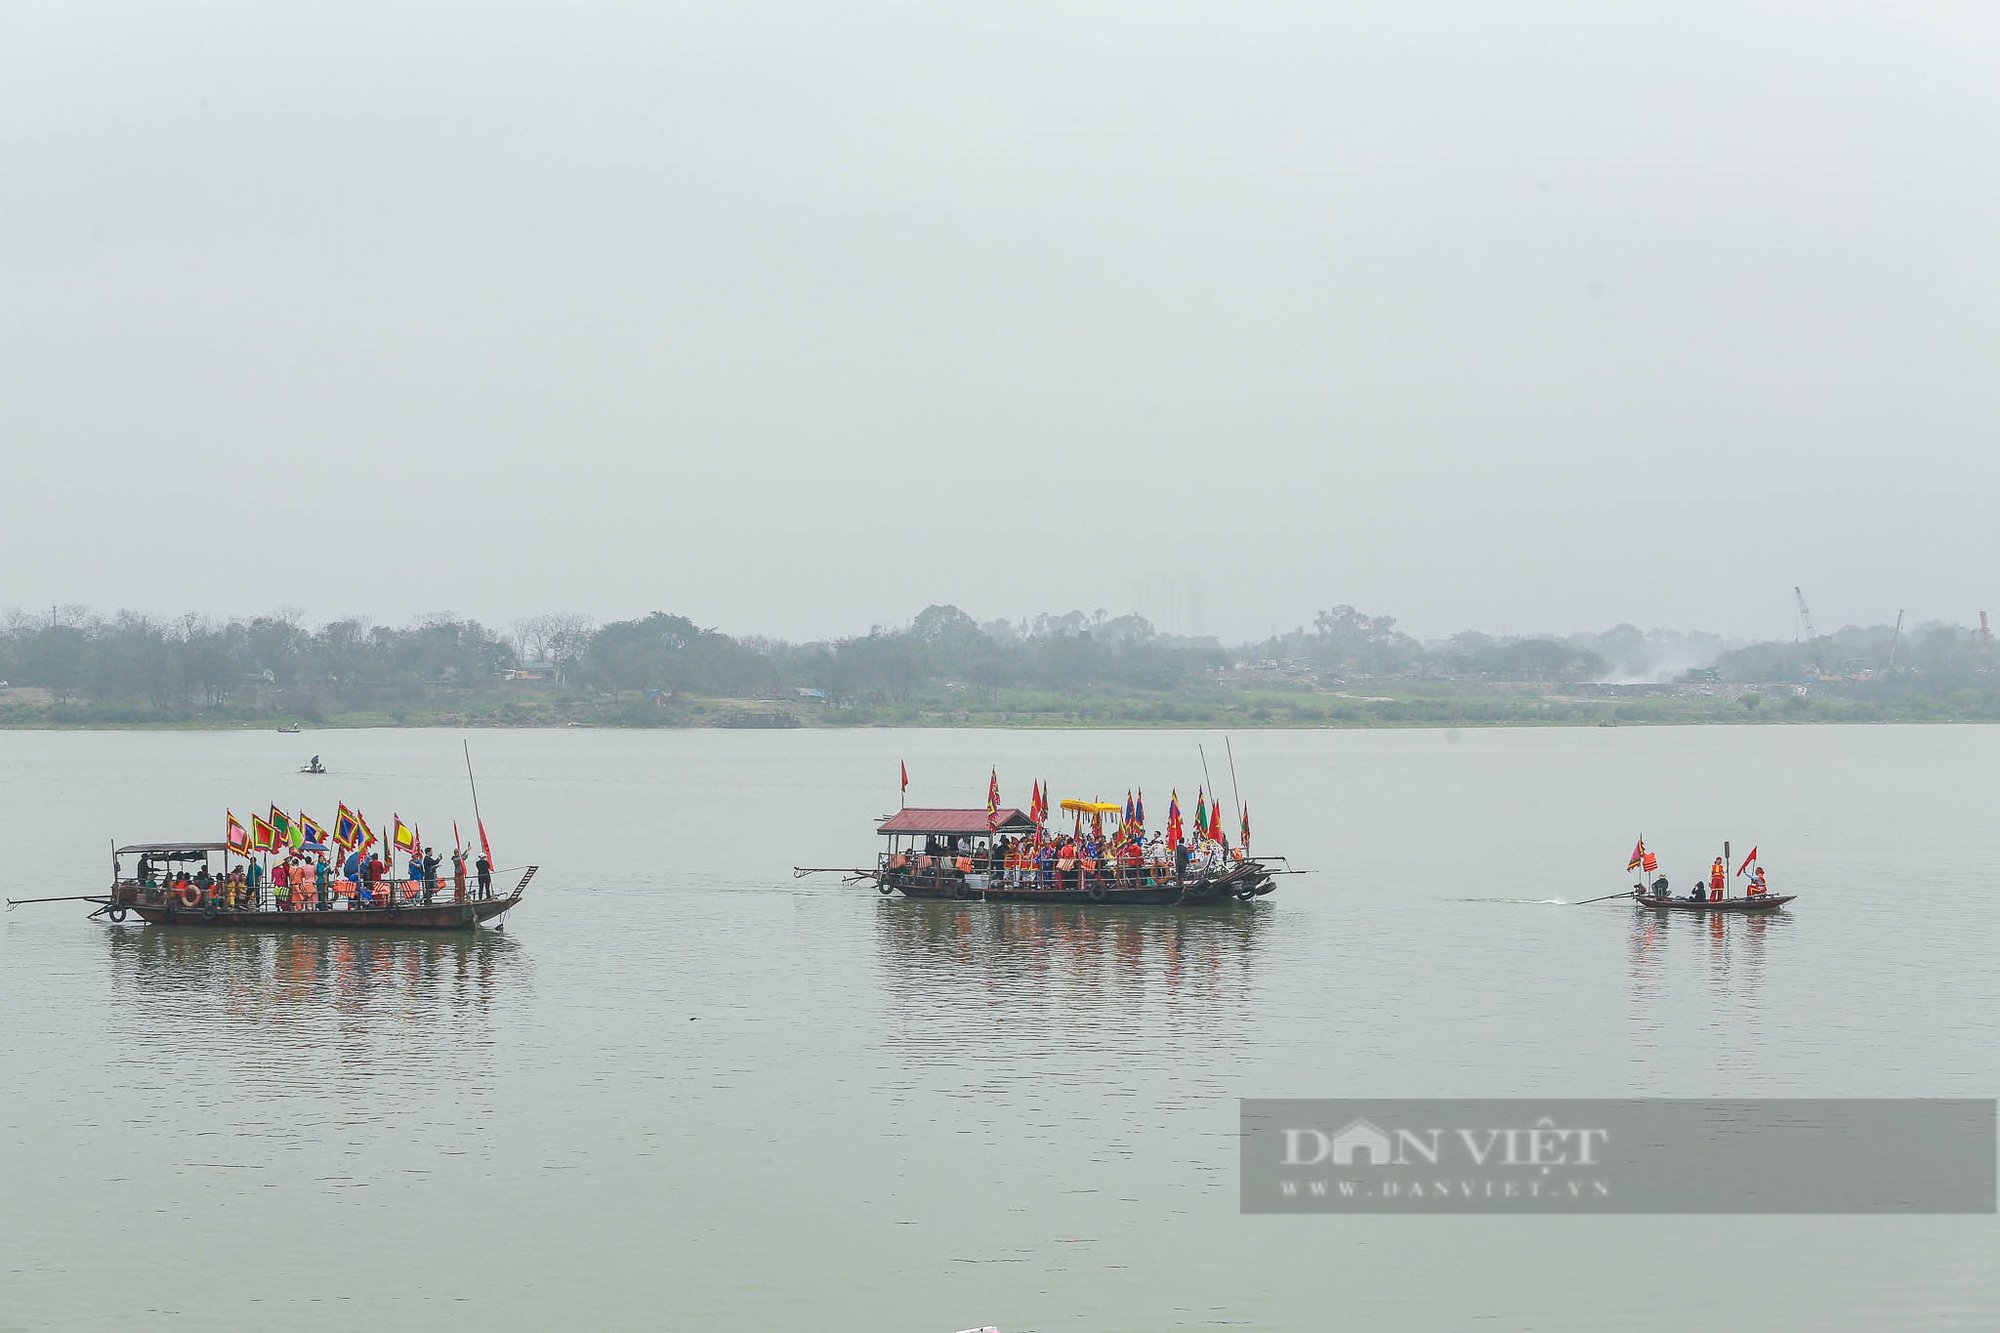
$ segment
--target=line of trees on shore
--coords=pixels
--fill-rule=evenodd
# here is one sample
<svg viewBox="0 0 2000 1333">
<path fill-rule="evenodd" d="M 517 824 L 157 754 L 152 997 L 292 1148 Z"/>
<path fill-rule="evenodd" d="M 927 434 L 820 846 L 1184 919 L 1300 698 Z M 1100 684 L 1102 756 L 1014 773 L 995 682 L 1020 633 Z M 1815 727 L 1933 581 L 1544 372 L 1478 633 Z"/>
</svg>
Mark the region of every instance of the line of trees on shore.
<svg viewBox="0 0 2000 1333">
<path fill-rule="evenodd" d="M 901 704 L 949 689 L 991 697 L 1002 691 L 1163 696 L 1218 695 L 1232 667 L 1249 679 L 1274 669 L 1298 689 L 1395 678 L 1505 684 L 1662 679 L 1702 666 L 1721 681 L 1921 680 L 1926 689 L 1983 687 L 1991 680 L 1989 648 L 1975 632 L 1933 624 L 1897 636 L 1889 627 L 1849 628 L 1815 642 L 1729 645 L 1716 636 L 1640 630 L 1625 624 L 1595 635 L 1498 637 L 1471 630 L 1426 644 L 1401 631 L 1393 618 L 1336 605 L 1288 634 L 1228 649 L 1215 640 L 1164 636 L 1140 616 L 1076 612 L 980 623 L 956 606 L 932 605 L 903 625 L 830 641 L 802 643 L 731 635 L 664 612 L 601 624 L 576 613 L 553 613 L 521 619 L 504 630 L 442 612 L 396 628 L 353 616 L 310 628 L 295 611 L 225 621 L 194 614 L 161 619 L 127 611 L 103 617 L 78 606 L 0 617 L 0 681 L 47 690 L 55 703 L 116 704 L 164 717 L 262 709 L 315 717 L 415 705 L 438 697 L 506 691 L 529 679 L 567 692 L 756 699 L 823 690 L 828 700 Z"/>
</svg>

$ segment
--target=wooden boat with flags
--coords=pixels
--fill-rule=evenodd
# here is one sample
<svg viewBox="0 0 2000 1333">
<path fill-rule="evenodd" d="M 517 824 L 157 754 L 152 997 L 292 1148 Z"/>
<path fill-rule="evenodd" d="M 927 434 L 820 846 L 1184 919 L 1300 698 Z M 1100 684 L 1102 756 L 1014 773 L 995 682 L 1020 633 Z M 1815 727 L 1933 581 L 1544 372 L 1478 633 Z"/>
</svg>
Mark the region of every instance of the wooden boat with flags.
<svg viewBox="0 0 2000 1333">
<path fill-rule="evenodd" d="M 113 880 L 109 893 L 81 898 L 98 906 L 90 915 L 119 923 L 134 915 L 149 925 L 296 930 L 465 930 L 500 917 L 519 903 L 539 867 L 528 865 L 511 892 L 483 897 L 469 884 L 461 900 L 450 883 L 442 885 L 429 903 L 422 901 L 422 885 L 390 880 L 377 906 L 361 906 L 350 899 L 324 911 L 309 905 L 279 911 L 275 893 L 267 890 L 249 903 L 230 906 L 218 903 L 212 895 L 178 890 L 166 882 L 182 870 L 194 875 L 209 869 L 212 855 L 227 861 L 233 850 L 224 842 L 163 842 L 132 844 L 114 849 Z M 127 874 L 127 858 L 137 858 Z M 302 890 L 301 903 L 310 895 Z"/>
<path fill-rule="evenodd" d="M 1642 888 L 1633 888 L 1630 896 L 1643 908 L 1657 912 L 1682 912 L 1757 913 L 1774 911 L 1795 900 L 1796 894 L 1771 894 L 1696 900 L 1689 898 L 1652 895 Z"/>
<path fill-rule="evenodd" d="M 1688 896 L 1674 896 L 1668 879 L 1658 875 L 1660 864 L 1657 854 L 1648 848 L 1642 834 L 1629 858 L 1626 872 L 1641 871 L 1646 879 L 1633 885 L 1628 896 L 1641 908 L 1658 913 L 1680 912 L 1750 914 L 1772 912 L 1796 900 L 1797 894 L 1770 894 L 1761 864 L 1742 896 L 1730 896 L 1728 867 L 1732 859 L 1731 842 L 1724 840 L 1721 854 L 1712 861 L 1705 875 L 1698 876 Z M 1734 872 L 1738 878 L 1748 875 L 1751 866 L 1759 861 L 1760 847 L 1754 846 Z M 1609 894 L 1596 901 L 1609 901 L 1625 895 Z"/>
<path fill-rule="evenodd" d="M 479 806 L 467 745 L 466 759 L 477 843 L 462 839 L 455 819 L 451 829 L 449 880 L 442 873 L 447 860 L 427 843 L 416 826 L 395 813 L 391 833 L 380 840 L 362 813 L 341 802 L 335 819 L 325 826 L 302 811 L 271 806 L 268 818 L 254 813 L 247 823 L 226 809 L 222 840 L 112 844 L 112 882 L 108 892 L 6 901 L 9 908 L 29 903 L 83 901 L 95 906 L 90 915 L 121 923 L 135 915 L 148 925 L 293 930 L 458 930 L 499 919 L 520 902 L 539 867 L 528 864 L 510 892 L 495 888 L 497 869 Z M 397 877 L 396 860 L 401 854 L 407 874 Z M 316 755 L 308 771 L 324 772 Z"/>
<path fill-rule="evenodd" d="M 1049 835 L 1039 783 L 1035 803 L 1040 818 L 1016 808 L 905 808 L 881 821 L 876 833 L 888 841 L 873 867 L 795 867 L 795 876 L 840 872 L 852 883 L 873 883 L 880 894 L 923 899 L 976 899 L 1001 902 L 1152 906 L 1244 902 L 1274 892 L 1276 875 L 1294 873 L 1282 857 L 1254 859 L 1240 848 L 1231 851 L 1218 838 L 1180 852 L 1157 836 L 1147 841 L 1133 805 L 1065 799 L 1058 808 L 1073 818 L 1069 836 Z M 1179 833 L 1177 802 L 1169 826 Z M 1130 821 L 1133 829 L 1121 838 L 1120 829 Z"/>
</svg>

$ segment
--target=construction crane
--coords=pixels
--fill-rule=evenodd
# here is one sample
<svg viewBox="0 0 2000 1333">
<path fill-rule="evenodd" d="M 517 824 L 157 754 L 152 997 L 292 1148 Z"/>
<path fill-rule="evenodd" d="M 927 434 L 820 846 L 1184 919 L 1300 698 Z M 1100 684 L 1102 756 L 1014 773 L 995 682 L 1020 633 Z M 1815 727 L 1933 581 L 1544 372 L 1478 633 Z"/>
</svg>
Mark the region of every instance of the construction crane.
<svg viewBox="0 0 2000 1333">
<path fill-rule="evenodd" d="M 1809 607 L 1800 588 L 1796 584 L 1794 589 L 1798 624 L 1799 641 L 1810 642 L 1818 637 Z"/>
<path fill-rule="evenodd" d="M 1893 671 L 1902 626 L 1906 612 L 1899 608 L 1898 616 L 1893 633 L 1884 670 L 1884 676 Z"/>
</svg>

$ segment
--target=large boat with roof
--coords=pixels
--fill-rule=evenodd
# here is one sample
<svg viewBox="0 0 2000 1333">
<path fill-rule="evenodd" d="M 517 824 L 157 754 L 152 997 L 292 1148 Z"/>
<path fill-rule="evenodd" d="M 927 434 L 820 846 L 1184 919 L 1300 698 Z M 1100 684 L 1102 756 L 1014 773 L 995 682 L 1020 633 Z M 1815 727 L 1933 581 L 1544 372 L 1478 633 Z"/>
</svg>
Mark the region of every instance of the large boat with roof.
<svg viewBox="0 0 2000 1333">
<path fill-rule="evenodd" d="M 1275 891 L 1277 874 L 1292 873 L 1282 857 L 1254 859 L 1240 843 L 1232 849 L 1221 836 L 1219 817 L 1202 819 L 1210 832 L 1183 841 L 1176 801 L 1167 831 L 1148 836 L 1133 804 L 1064 799 L 1059 806 L 1070 828 L 1051 830 L 1040 812 L 1044 799 L 1038 789 L 1034 814 L 1015 808 L 905 808 L 881 821 L 876 833 L 887 841 L 872 867 L 797 867 L 794 874 L 843 873 L 851 883 L 872 883 L 881 894 L 923 899 L 979 899 L 984 901 L 1149 906 L 1245 902 Z"/>
</svg>

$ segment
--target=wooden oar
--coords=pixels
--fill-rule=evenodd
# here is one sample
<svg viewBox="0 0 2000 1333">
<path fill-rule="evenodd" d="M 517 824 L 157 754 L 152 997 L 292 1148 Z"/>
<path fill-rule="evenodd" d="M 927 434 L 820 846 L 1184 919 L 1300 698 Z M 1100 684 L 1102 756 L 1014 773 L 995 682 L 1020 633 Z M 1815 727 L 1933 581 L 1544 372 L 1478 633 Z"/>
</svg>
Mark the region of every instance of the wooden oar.
<svg viewBox="0 0 2000 1333">
<path fill-rule="evenodd" d="M 1583 900 L 1572 905 L 1585 905 L 1591 903 L 1608 900 L 1614 898 L 1631 898 L 1632 894 L 1630 890 L 1618 893 L 1606 895 L 1588 900 Z"/>
<path fill-rule="evenodd" d="M 20 905 L 66 901 L 102 901 L 105 896 L 101 894 L 93 895 L 74 895 L 20 900 L 6 899 L 9 909 Z"/>
</svg>

